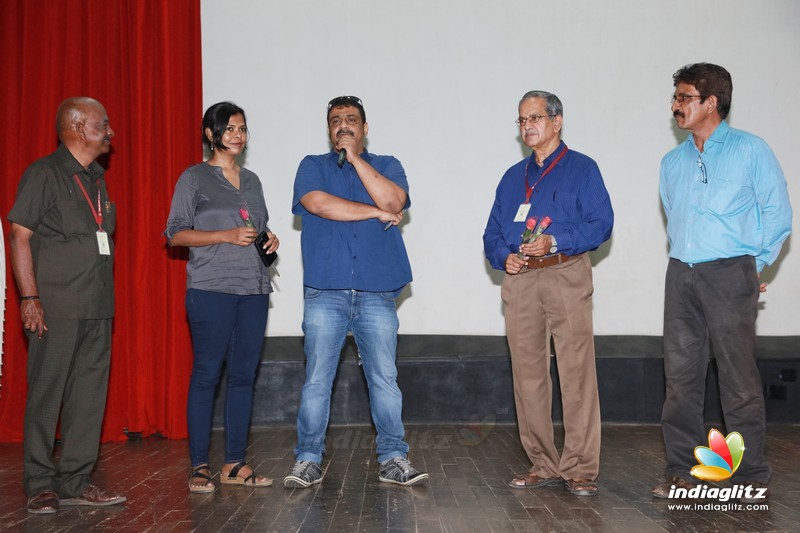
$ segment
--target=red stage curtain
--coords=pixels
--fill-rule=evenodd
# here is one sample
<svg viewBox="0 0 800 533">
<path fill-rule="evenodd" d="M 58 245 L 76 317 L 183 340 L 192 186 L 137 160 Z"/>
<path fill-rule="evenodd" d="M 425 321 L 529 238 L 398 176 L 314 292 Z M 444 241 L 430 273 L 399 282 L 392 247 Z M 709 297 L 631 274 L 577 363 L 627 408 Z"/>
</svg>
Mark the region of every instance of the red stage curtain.
<svg viewBox="0 0 800 533">
<path fill-rule="evenodd" d="M 58 146 L 54 127 L 57 105 L 68 96 L 91 95 L 105 105 L 115 134 L 111 156 L 100 161 L 107 168 L 108 191 L 118 210 L 115 271 L 116 299 L 110 384 L 102 440 L 123 440 L 123 430 L 183 439 L 186 435 L 186 398 L 192 355 L 183 301 L 185 290 L 185 262 L 166 247 L 163 232 L 175 181 L 187 166 L 201 160 L 200 130 L 202 114 L 200 8 L 198 0 L 4 0 L 0 17 L 0 49 L 4 50 L 0 100 L 4 106 L 6 140 L 0 160 L 0 212 L 7 237 L 9 226 L 6 218 L 14 200 L 19 177 L 30 162 L 53 151 Z M 26 390 L 26 343 L 19 317 L 18 297 L 7 256 L 8 284 L 3 376 L 0 391 L 0 441 L 21 441 Z"/>
</svg>

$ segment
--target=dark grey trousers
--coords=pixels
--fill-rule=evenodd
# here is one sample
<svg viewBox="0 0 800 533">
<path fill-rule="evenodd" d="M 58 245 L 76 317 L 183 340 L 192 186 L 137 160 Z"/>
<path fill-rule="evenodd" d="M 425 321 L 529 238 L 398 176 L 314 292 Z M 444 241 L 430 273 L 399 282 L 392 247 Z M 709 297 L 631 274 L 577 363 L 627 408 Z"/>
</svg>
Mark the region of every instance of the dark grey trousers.
<svg viewBox="0 0 800 533">
<path fill-rule="evenodd" d="M 759 283 L 754 257 L 742 256 L 689 266 L 675 259 L 670 259 L 666 275 L 664 323 L 664 352 L 666 383 L 666 398 L 662 413 L 662 428 L 666 450 L 666 477 L 677 476 L 690 481 L 690 469 L 698 463 L 693 455 L 695 446 L 709 446 L 703 418 L 706 376 L 709 362 L 709 350 L 713 349 L 718 369 L 720 397 L 726 432 L 739 432 L 743 437 L 745 450 L 741 465 L 730 480 L 769 482 L 771 470 L 764 457 L 766 422 L 762 383 L 756 362 L 757 354 L 755 326 L 759 293 Z"/>
<path fill-rule="evenodd" d="M 97 459 L 101 429 L 105 408 L 110 360 L 111 332 L 112 319 L 55 319 L 46 317 L 48 330 L 40 340 L 33 333 L 28 333 L 29 348 L 27 369 L 28 377 L 28 390 L 24 423 L 24 488 L 29 497 L 42 490 L 56 490 L 61 498 L 72 498 L 78 496 L 89 482 L 89 477 Z M 59 413 L 61 417 L 61 452 L 58 466 L 53 462 L 53 452 Z"/>
</svg>

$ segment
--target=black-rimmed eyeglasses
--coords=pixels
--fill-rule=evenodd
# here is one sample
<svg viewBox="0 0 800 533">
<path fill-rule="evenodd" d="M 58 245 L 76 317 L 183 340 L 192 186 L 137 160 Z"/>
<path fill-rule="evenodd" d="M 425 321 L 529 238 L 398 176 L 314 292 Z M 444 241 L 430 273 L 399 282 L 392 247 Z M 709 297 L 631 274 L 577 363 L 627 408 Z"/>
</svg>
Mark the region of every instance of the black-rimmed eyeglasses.
<svg viewBox="0 0 800 533">
<path fill-rule="evenodd" d="M 349 105 L 356 104 L 359 106 L 363 107 L 362 101 L 358 97 L 352 96 L 339 96 L 329 101 L 329 102 L 327 107 L 329 111 L 332 107 L 337 107 L 343 105 Z"/>
<path fill-rule="evenodd" d="M 687 99 L 694 98 L 702 98 L 702 95 L 698 94 L 694 95 L 680 94 L 671 96 L 670 103 L 673 104 L 676 102 L 683 104 Z"/>
<path fill-rule="evenodd" d="M 537 123 L 544 118 L 549 117 L 551 118 L 556 116 L 555 114 L 541 115 L 536 115 L 534 114 L 527 117 L 519 117 L 515 122 L 519 127 L 525 126 L 529 123 L 533 124 Z"/>
</svg>

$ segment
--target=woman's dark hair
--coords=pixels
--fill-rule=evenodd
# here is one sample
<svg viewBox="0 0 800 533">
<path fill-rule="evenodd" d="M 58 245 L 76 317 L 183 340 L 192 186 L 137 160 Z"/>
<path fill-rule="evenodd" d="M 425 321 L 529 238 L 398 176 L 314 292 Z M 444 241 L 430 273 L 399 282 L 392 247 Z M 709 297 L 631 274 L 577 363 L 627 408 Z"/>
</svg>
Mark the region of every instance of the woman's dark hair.
<svg viewBox="0 0 800 533">
<path fill-rule="evenodd" d="M 721 118 L 725 120 L 731 107 L 732 95 L 732 81 L 730 73 L 724 67 L 708 63 L 697 63 L 687 65 L 677 71 L 673 76 L 675 88 L 680 83 L 692 84 L 701 96 L 702 103 L 710 96 L 714 94 L 717 98 L 717 109 Z"/>
<path fill-rule="evenodd" d="M 215 149 L 227 150 L 228 148 L 223 145 L 221 140 L 231 116 L 241 114 L 246 124 L 246 116 L 244 110 L 235 104 L 226 101 L 215 104 L 208 108 L 204 115 L 202 123 L 202 139 L 205 145 L 212 151 Z M 208 139 L 205 133 L 206 129 L 210 130 L 212 134 L 212 139 Z"/>
</svg>

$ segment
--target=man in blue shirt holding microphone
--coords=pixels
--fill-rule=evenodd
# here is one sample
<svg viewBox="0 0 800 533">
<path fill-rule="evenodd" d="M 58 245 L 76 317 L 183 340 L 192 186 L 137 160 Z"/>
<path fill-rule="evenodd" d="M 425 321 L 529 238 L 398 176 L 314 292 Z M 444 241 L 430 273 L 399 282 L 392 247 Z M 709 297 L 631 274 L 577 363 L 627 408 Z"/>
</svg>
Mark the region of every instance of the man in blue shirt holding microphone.
<svg viewBox="0 0 800 533">
<path fill-rule="evenodd" d="M 296 462 L 283 484 L 290 488 L 307 488 L 321 482 L 324 475 L 322 465 L 330 408 L 331 393 L 341 351 L 348 331 L 353 333 L 368 384 L 371 413 L 377 434 L 376 443 L 380 481 L 406 486 L 425 484 L 430 476 L 413 468 L 407 457 L 408 449 L 402 417 L 402 394 L 397 384 L 396 348 L 399 323 L 394 299 L 412 279 L 411 268 L 398 224 L 410 203 L 407 178 L 400 162 L 394 157 L 369 153 L 364 147 L 368 126 L 362 101 L 353 95 L 333 98 L 328 104 L 327 121 L 332 151 L 322 155 L 307 156 L 300 164 L 294 186 L 293 213 L 302 217 L 302 250 L 304 270 L 304 308 L 303 331 L 305 336 L 306 374 L 297 421 L 298 444 L 295 449 Z"/>
</svg>

